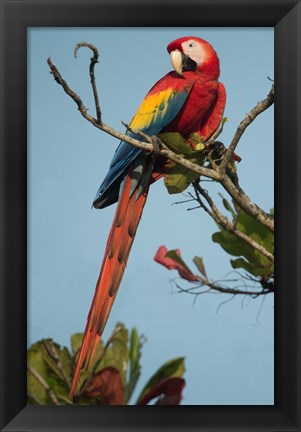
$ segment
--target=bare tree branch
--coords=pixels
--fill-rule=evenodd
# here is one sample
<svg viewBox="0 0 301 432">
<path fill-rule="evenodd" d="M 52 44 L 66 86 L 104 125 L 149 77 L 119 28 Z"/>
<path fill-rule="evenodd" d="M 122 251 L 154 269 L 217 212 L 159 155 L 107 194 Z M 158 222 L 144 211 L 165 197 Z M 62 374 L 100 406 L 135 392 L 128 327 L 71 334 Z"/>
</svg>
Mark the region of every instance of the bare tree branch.
<svg viewBox="0 0 301 432">
<path fill-rule="evenodd" d="M 150 136 L 149 136 L 142 131 L 140 130 L 135 130 L 129 126 L 130 125 L 126 123 L 122 121 L 123 122 L 121 122 L 126 129 L 128 131 L 138 135 L 139 136 L 141 136 L 147 142 L 153 145 L 153 142 Z"/>
<path fill-rule="evenodd" d="M 231 288 L 222 285 L 216 282 L 211 281 L 207 278 L 201 275 L 197 275 L 200 282 L 200 284 L 193 287 L 186 288 L 182 288 L 179 284 L 174 281 L 173 282 L 176 286 L 179 292 L 187 293 L 192 295 L 197 296 L 204 294 L 216 292 L 216 293 L 220 293 L 234 295 L 247 295 L 256 298 L 263 295 L 269 294 L 274 292 L 274 289 L 272 285 L 268 288 L 264 288 L 255 290 L 250 288 L 251 289 L 243 289 L 238 287 L 236 288 Z"/>
<path fill-rule="evenodd" d="M 94 45 L 84 42 L 82 42 L 77 44 L 74 50 L 74 57 L 77 58 L 77 52 L 80 47 L 87 47 L 91 49 L 93 51 L 94 55 L 91 59 L 89 72 L 90 74 L 91 83 L 94 97 L 96 110 L 97 118 L 97 122 L 101 125 L 102 122 L 101 117 L 101 112 L 98 95 L 96 84 L 96 81 L 94 71 L 95 64 L 98 63 L 99 54 L 97 49 Z"/>
<path fill-rule="evenodd" d="M 240 289 L 230 288 L 224 287 L 214 282 L 209 281 L 208 279 L 202 276 L 198 276 L 201 282 L 205 285 L 209 287 L 213 290 L 223 293 L 239 295 L 250 295 L 254 297 L 254 298 L 263 295 L 274 292 L 273 288 L 268 289 L 264 288 L 260 291 L 244 290 Z"/>
</svg>

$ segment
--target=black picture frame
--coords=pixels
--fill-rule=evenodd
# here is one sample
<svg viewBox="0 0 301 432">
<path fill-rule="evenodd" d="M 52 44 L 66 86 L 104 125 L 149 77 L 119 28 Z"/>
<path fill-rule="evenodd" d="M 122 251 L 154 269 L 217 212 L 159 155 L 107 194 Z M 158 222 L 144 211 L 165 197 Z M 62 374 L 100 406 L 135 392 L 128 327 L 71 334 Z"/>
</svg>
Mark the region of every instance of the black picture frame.
<svg viewBox="0 0 301 432">
<path fill-rule="evenodd" d="M 59 1 L 1 0 L 1 193 L 1 365 L 1 431 L 65 430 L 74 431 L 206 431 L 230 430 L 249 431 L 300 431 L 300 340 L 300 208 L 300 0 L 262 0 L 152 1 L 127 1 L 71 0 Z M 27 293 L 27 150 L 26 145 L 27 27 L 50 27 L 117 26 L 169 26 L 240 26 L 271 26 L 275 28 L 275 142 L 276 146 L 275 209 L 277 227 L 276 250 L 275 353 L 275 406 L 169 406 L 151 407 L 119 406 L 115 407 L 75 406 L 26 406 L 26 337 L 27 315 L 26 311 Z"/>
</svg>

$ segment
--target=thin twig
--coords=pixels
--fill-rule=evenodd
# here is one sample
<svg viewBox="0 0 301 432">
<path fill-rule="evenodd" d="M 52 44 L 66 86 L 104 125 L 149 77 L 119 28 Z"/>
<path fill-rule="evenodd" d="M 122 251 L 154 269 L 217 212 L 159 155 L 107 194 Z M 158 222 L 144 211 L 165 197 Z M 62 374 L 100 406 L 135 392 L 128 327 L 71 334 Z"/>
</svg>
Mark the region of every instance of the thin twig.
<svg viewBox="0 0 301 432">
<path fill-rule="evenodd" d="M 274 292 L 273 290 L 269 289 L 254 290 L 250 289 L 233 288 L 229 288 L 220 284 L 216 282 L 211 281 L 205 277 L 198 275 L 198 277 L 200 284 L 193 287 L 185 288 L 180 287 L 174 280 L 173 282 L 179 291 L 180 292 L 184 292 L 196 296 L 201 295 L 205 293 L 213 293 L 211 292 L 220 293 L 234 295 L 246 295 L 250 296 L 254 298 Z M 198 292 L 192 292 L 198 289 L 203 289 Z M 203 287 L 208 287 L 204 291 Z"/>
<path fill-rule="evenodd" d="M 141 136 L 147 142 L 151 144 L 153 144 L 153 142 L 150 136 L 149 136 L 142 131 L 140 130 L 136 130 L 130 127 L 129 124 L 125 123 L 126 122 L 121 121 L 122 125 L 126 128 L 126 130 L 134 134 Z"/>
<path fill-rule="evenodd" d="M 77 58 L 77 52 L 80 47 L 86 47 L 90 48 L 93 52 L 94 55 L 91 59 L 89 71 L 94 98 L 96 111 L 97 118 L 97 122 L 100 124 L 102 123 L 101 116 L 101 111 L 100 106 L 97 89 L 96 85 L 96 81 L 94 71 L 95 64 L 98 63 L 99 54 L 97 48 L 93 45 L 89 43 L 83 42 L 77 44 L 74 50 L 74 57 Z"/>
<path fill-rule="evenodd" d="M 264 296 L 261 301 L 261 303 L 257 314 L 256 319 L 258 325 L 261 325 L 259 318 L 264 304 L 265 298 Z"/>
<path fill-rule="evenodd" d="M 211 288 L 212 290 L 224 293 L 236 295 L 244 295 L 246 294 L 255 297 L 273 292 L 272 290 L 264 289 L 260 291 L 255 291 L 238 289 L 225 287 L 210 281 L 206 278 L 200 275 L 198 276 L 197 276 L 202 283 L 203 284 Z"/>
<path fill-rule="evenodd" d="M 216 314 L 219 313 L 220 310 L 222 306 L 223 306 L 227 303 L 228 303 L 234 299 L 236 294 L 233 294 L 229 299 L 225 300 L 219 304 L 216 310 Z"/>
<path fill-rule="evenodd" d="M 54 392 L 48 384 L 40 374 L 33 368 L 29 365 L 27 365 L 27 370 L 46 391 L 50 398 L 56 406 L 57 405 L 61 405 L 57 398 L 57 397 Z"/>
</svg>

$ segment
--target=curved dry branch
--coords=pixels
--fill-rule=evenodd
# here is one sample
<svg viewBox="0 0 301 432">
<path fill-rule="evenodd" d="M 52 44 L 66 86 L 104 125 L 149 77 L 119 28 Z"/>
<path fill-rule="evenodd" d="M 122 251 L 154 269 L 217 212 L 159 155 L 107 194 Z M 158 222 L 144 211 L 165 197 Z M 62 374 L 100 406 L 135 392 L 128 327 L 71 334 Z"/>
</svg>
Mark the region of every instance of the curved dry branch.
<svg viewBox="0 0 301 432">
<path fill-rule="evenodd" d="M 100 125 L 102 123 L 101 116 L 101 112 L 98 94 L 96 85 L 96 81 L 94 71 L 95 64 L 98 63 L 99 54 L 97 48 L 93 45 L 89 43 L 83 42 L 77 44 L 74 50 L 74 57 L 77 58 L 77 53 L 79 48 L 82 47 L 86 47 L 90 48 L 93 52 L 94 55 L 91 59 L 90 66 L 89 70 L 91 83 L 94 97 L 96 111 L 97 117 L 97 121 Z"/>
</svg>

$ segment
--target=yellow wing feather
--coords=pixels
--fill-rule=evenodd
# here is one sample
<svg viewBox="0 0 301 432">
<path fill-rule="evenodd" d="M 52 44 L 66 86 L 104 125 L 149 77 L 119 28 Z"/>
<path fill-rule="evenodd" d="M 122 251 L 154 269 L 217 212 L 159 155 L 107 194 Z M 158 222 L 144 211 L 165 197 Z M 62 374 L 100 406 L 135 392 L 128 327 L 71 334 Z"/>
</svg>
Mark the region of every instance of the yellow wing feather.
<svg viewBox="0 0 301 432">
<path fill-rule="evenodd" d="M 172 121 L 182 107 L 188 95 L 188 92 L 175 92 L 172 87 L 154 94 L 150 94 L 146 96 L 130 123 L 130 127 L 135 130 L 141 130 L 146 133 L 155 134 L 159 132 L 165 126 Z"/>
</svg>

